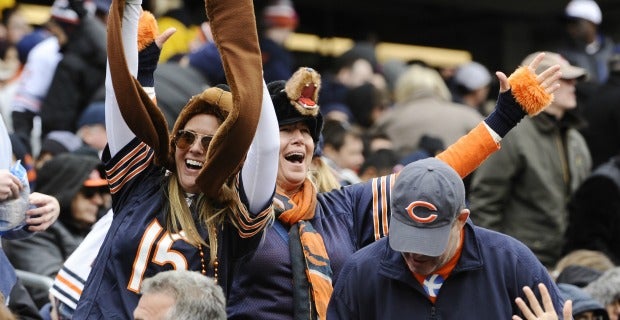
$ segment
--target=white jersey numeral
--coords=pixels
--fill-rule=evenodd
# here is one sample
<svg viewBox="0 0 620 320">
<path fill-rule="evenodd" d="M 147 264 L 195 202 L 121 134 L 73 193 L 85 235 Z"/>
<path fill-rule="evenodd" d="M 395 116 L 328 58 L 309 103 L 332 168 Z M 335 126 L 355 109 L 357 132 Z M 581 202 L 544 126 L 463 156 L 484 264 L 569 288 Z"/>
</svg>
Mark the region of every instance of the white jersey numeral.
<svg viewBox="0 0 620 320">
<path fill-rule="evenodd" d="M 155 218 L 145 231 L 138 247 L 132 269 L 132 273 L 128 284 L 127 289 L 135 293 L 139 293 L 140 288 L 153 246 L 155 246 L 155 251 L 151 262 L 161 266 L 167 264 L 171 264 L 175 270 L 187 270 L 188 266 L 186 258 L 179 252 L 171 249 L 174 242 L 184 238 L 184 231 L 172 234 L 165 232 L 160 238 L 159 236 L 164 229 Z"/>
</svg>

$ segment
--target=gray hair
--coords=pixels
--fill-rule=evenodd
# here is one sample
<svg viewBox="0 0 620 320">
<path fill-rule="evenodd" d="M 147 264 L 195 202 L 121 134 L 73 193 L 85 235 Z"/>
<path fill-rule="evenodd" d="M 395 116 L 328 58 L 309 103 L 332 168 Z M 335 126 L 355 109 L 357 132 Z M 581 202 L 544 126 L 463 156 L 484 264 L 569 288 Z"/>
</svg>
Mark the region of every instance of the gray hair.
<svg viewBox="0 0 620 320">
<path fill-rule="evenodd" d="M 605 306 L 612 303 L 620 298 L 620 267 L 614 267 L 604 272 L 600 277 L 593 281 L 583 289 L 589 293 L 598 301 Z"/>
<path fill-rule="evenodd" d="M 226 310 L 226 303 L 222 288 L 216 284 L 214 280 L 195 271 L 176 270 L 161 272 L 150 278 L 144 280 L 141 289 L 141 294 L 158 293 L 167 294 L 175 300 L 175 303 L 164 319 L 209 320 L 223 320 L 227 319 Z"/>
</svg>

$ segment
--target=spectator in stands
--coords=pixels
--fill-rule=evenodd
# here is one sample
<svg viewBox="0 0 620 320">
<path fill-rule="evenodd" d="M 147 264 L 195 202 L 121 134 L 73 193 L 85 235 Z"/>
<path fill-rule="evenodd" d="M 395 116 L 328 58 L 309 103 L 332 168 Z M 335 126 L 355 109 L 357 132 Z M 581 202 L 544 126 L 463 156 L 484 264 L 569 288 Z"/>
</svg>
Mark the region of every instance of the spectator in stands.
<svg viewBox="0 0 620 320">
<path fill-rule="evenodd" d="M 566 32 L 568 36 L 567 43 L 558 48 L 558 52 L 574 65 L 586 69 L 589 76 L 588 80 L 598 84 L 605 83 L 609 74 L 608 65 L 608 61 L 612 54 L 615 45 L 613 40 L 608 36 L 601 33 L 599 29 L 603 19 L 602 11 L 595 0 L 571 0 L 566 6 L 564 12 L 566 24 Z"/>
<path fill-rule="evenodd" d="M 481 114 L 475 110 L 453 102 L 448 88 L 438 72 L 430 68 L 417 64 L 409 67 L 407 71 L 401 75 L 397 82 L 395 92 L 395 105 L 376 122 L 374 130 L 386 133 L 394 144 L 394 149 L 398 152 L 399 156 L 403 157 L 417 150 L 420 146 L 420 140 L 422 136 L 427 135 L 441 139 L 445 146 L 453 143 L 460 137 L 476 126 L 482 119 Z"/>
<path fill-rule="evenodd" d="M 84 238 L 92 226 L 107 208 L 105 208 L 104 194 L 109 192 L 107 181 L 102 176 L 100 160 L 94 157 L 65 153 L 55 157 L 44 164 L 38 172 L 37 185 L 37 192 L 51 195 L 58 199 L 60 206 L 60 214 L 57 222 L 45 231 L 35 234 L 31 237 L 17 241 L 3 241 L 3 247 L 9 259 L 16 268 L 53 278 L 60 269 L 63 263 Z M 30 290 L 38 308 L 48 302 L 48 292 L 40 290 Z"/>
<path fill-rule="evenodd" d="M 590 172 L 591 158 L 585 141 L 577 129 L 582 125 L 582 121 L 569 111 L 577 107 L 575 84 L 586 75 L 586 70 L 572 65 L 557 53 L 547 52 L 538 70 L 553 65 L 560 65 L 562 76 L 560 88 L 556 91 L 554 99 L 550 106 L 534 117 L 525 118 L 520 126 L 504 139 L 502 149 L 476 170 L 471 182 L 469 197 L 472 213 L 472 218 L 478 225 L 510 235 L 525 243 L 547 267 L 553 267 L 561 257 L 568 216 L 566 205 L 573 193 Z M 527 64 L 540 53 L 536 52 L 525 57 L 521 64 Z"/>
<path fill-rule="evenodd" d="M 173 319 L 196 320 L 226 320 L 226 301 L 222 290 L 213 279 L 194 271 L 180 270 L 171 270 L 161 272 L 150 278 L 145 279 L 140 290 L 142 295 L 133 314 L 135 320 L 160 320 Z"/>
<path fill-rule="evenodd" d="M 487 101 L 492 78 L 490 73 L 484 65 L 476 61 L 472 61 L 459 66 L 456 70 L 453 79 L 453 83 L 454 87 L 453 92 L 453 101 L 470 107 L 485 115 L 484 105 Z"/>
<path fill-rule="evenodd" d="M 604 306 L 607 311 L 610 320 L 616 320 L 620 319 L 620 267 L 617 266 L 604 272 L 600 277 L 586 286 L 584 290 L 590 294 L 595 299 Z"/>
</svg>

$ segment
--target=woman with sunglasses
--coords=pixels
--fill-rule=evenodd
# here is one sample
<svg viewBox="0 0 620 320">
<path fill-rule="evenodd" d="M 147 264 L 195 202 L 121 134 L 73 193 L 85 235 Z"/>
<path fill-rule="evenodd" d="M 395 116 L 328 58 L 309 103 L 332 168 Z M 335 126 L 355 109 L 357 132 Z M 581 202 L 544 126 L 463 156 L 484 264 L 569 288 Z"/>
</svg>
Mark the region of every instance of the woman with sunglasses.
<svg viewBox="0 0 620 320">
<path fill-rule="evenodd" d="M 113 221 L 87 280 L 73 317 L 77 319 L 130 319 L 140 297 L 139 292 L 143 280 L 160 272 L 173 269 L 193 270 L 214 278 L 226 293 L 233 276 L 233 267 L 256 249 L 262 237 L 262 230 L 272 219 L 272 200 L 277 169 L 277 122 L 271 101 L 262 78 L 261 60 L 251 0 L 234 1 L 206 0 L 207 11 L 223 61 L 231 91 L 217 87 L 210 88 L 191 98 L 179 114 L 170 136 L 163 115 L 153 102 L 153 73 L 161 45 L 174 31 L 167 30 L 159 36 L 151 29 L 142 29 L 144 25 L 156 26 L 151 14 L 141 14 L 141 0 L 113 0 L 108 27 L 108 53 L 109 65 L 106 82 L 106 126 L 108 133 L 108 146 L 103 157 L 113 200 Z M 155 43 L 135 38 L 139 35 L 151 35 Z M 137 75 L 138 84 L 132 76 Z"/>
<path fill-rule="evenodd" d="M 388 175 L 328 192 L 319 192 L 310 177 L 310 164 L 319 138 L 323 120 L 316 103 L 320 87 L 320 75 L 311 68 L 301 68 L 287 81 L 272 82 L 268 86 L 276 112 L 280 130 L 280 150 L 275 202 L 276 221 L 265 233 L 265 239 L 252 258 L 241 266 L 235 277 L 228 301 L 228 319 L 325 319 L 327 306 L 331 296 L 332 288 L 345 261 L 357 250 L 387 235 L 390 212 L 390 196 L 396 174 Z M 503 73 L 498 72 L 501 90 L 495 111 L 474 129 L 438 156 L 464 177 L 472 171 L 498 148 L 500 139 L 528 113 L 536 113 L 551 102 L 553 92 L 558 88 L 559 66 L 551 67 L 537 76 L 534 72 L 544 55 L 540 55 L 531 65 L 518 68 L 509 80 Z"/>
</svg>

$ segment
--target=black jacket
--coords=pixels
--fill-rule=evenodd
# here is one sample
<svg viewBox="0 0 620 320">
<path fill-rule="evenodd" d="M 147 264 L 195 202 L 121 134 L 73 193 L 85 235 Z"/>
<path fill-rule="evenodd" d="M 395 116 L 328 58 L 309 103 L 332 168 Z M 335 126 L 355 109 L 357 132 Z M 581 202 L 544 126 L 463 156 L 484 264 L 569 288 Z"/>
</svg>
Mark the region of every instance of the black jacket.
<svg viewBox="0 0 620 320">
<path fill-rule="evenodd" d="M 63 56 L 56 69 L 54 76 L 42 105 L 40 114 L 42 122 L 42 136 L 53 130 L 65 130 L 75 132 L 77 122 L 81 113 L 96 95 L 103 93 L 107 57 L 106 52 L 106 30 L 104 25 L 94 17 L 86 17 L 81 20 L 79 27 L 70 35 L 68 43 L 61 49 Z"/>
<path fill-rule="evenodd" d="M 601 251 L 609 256 L 615 264 L 620 263 L 620 155 L 613 158 L 595 170 L 581 185 L 574 194 L 568 206 L 569 216 L 569 222 L 565 237 L 566 242 L 563 250 L 564 254 L 577 249 L 587 249 Z"/>
</svg>

